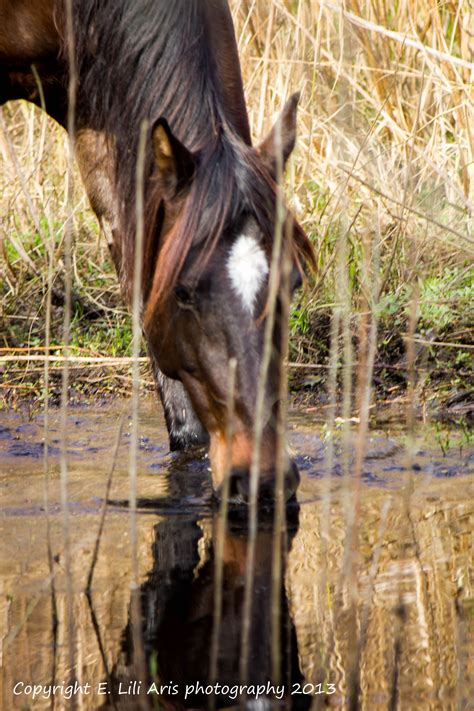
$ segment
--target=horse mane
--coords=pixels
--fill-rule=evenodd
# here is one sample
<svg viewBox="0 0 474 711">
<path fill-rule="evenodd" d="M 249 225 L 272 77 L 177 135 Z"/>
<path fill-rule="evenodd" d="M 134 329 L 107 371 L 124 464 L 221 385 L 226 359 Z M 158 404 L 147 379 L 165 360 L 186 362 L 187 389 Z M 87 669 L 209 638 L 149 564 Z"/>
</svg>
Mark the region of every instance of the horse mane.
<svg viewBox="0 0 474 711">
<path fill-rule="evenodd" d="M 154 305 L 162 304 L 175 284 L 191 249 L 198 246 L 208 259 L 227 225 L 246 210 L 254 214 L 264 234 L 271 240 L 275 210 L 276 187 L 251 145 L 250 132 L 232 19 L 226 0 L 72 0 L 77 81 L 76 127 L 86 126 L 105 134 L 114 158 L 116 191 L 119 199 L 124 279 L 131 290 L 136 232 L 135 208 L 137 156 L 140 130 L 144 120 L 151 126 L 160 116 L 165 118 L 174 134 L 198 159 L 195 175 L 177 220 L 163 244 L 158 245 L 162 198 L 158 189 L 150 137 L 145 155 L 144 176 L 145 258 L 157 264 L 144 264 L 144 289 L 151 292 Z M 312 248 L 302 229 L 295 223 L 293 243 L 296 255 L 303 260 L 312 260 Z M 154 272 L 153 287 L 149 284 Z"/>
</svg>

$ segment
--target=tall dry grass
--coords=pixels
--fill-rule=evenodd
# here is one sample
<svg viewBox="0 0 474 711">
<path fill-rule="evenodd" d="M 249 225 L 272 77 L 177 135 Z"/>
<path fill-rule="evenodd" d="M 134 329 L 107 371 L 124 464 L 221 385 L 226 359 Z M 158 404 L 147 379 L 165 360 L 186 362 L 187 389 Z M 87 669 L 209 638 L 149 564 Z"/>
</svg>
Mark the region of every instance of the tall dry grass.
<svg viewBox="0 0 474 711">
<path fill-rule="evenodd" d="M 440 4 L 430 0 L 412 0 L 394 5 L 386 0 L 341 3 L 315 0 L 232 0 L 249 112 L 256 142 L 262 138 L 290 92 L 301 90 L 298 145 L 288 171 L 288 197 L 315 245 L 319 269 L 300 305 L 292 314 L 292 361 L 328 365 L 330 314 L 337 310 L 345 336 L 346 365 L 350 350 L 376 322 L 376 359 L 380 379 L 405 368 L 403 338 L 409 323 L 409 304 L 415 291 L 418 295 L 416 354 L 429 353 L 431 371 L 441 378 L 450 370 L 449 389 L 460 388 L 468 367 L 472 336 L 468 307 L 473 295 L 472 270 L 474 204 L 473 9 L 471 1 Z M 44 343 L 45 294 L 51 261 L 53 286 L 52 331 L 53 345 L 61 340 L 63 275 L 62 248 L 68 215 L 66 201 L 68 175 L 64 133 L 39 111 L 23 102 L 3 107 L 0 131 L 1 290 L 0 297 L 1 347 L 41 347 Z M 82 356 L 131 355 L 131 329 L 121 304 L 112 267 L 79 183 L 75 185 L 74 207 L 72 347 L 85 349 Z M 24 367 L 19 374 L 9 369 L 8 383 L 25 382 Z"/>
<path fill-rule="evenodd" d="M 422 373 L 420 391 L 427 380 L 446 379 L 456 391 L 463 388 L 464 366 L 471 361 L 474 224 L 474 86 L 474 11 L 471 2 L 438 4 L 429 0 L 403 3 L 349 1 L 344 4 L 312 0 L 262 2 L 258 0 L 233 2 L 248 101 L 255 138 L 260 139 L 289 92 L 302 90 L 297 151 L 289 169 L 289 197 L 317 249 L 319 271 L 302 306 L 293 315 L 293 359 L 328 364 L 329 313 L 338 314 L 345 364 L 351 369 L 351 345 L 363 344 L 367 328 L 375 344 L 366 343 L 366 356 L 377 360 L 379 380 L 407 368 L 404 341 L 410 319 L 410 303 L 417 294 L 416 324 L 413 335 L 418 367 Z"/>
</svg>

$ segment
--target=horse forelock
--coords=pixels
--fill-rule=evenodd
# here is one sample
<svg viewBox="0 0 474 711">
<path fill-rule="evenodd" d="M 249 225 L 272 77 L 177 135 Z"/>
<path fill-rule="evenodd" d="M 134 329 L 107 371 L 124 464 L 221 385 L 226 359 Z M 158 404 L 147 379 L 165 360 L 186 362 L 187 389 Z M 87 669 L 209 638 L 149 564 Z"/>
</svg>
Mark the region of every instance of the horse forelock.
<svg viewBox="0 0 474 711">
<path fill-rule="evenodd" d="M 225 229 L 234 222 L 248 209 L 245 186 L 248 179 L 244 165 L 244 155 L 246 148 L 236 151 L 237 137 L 231 143 L 228 136 L 223 133 L 215 143 L 211 150 L 200 157 L 198 166 L 179 214 L 170 231 L 163 237 L 156 265 L 146 313 L 148 317 L 165 304 L 180 276 L 191 250 L 197 253 L 193 271 L 196 280 L 208 263 L 221 239 Z M 154 226 L 151 222 L 149 229 L 153 232 Z"/>
<path fill-rule="evenodd" d="M 154 315 L 164 307 L 184 268 L 191 249 L 199 254 L 193 261 L 193 277 L 197 281 L 211 259 L 225 232 L 240 226 L 244 217 L 253 219 L 258 227 L 262 242 L 271 254 L 274 236 L 277 201 L 283 197 L 278 194 L 281 189 L 274 181 L 263 165 L 256 151 L 245 145 L 235 137 L 230 141 L 227 133 L 217 151 L 201 163 L 178 219 L 161 246 L 145 315 L 145 323 L 150 324 Z M 283 230 L 283 237 L 288 240 L 289 253 L 303 275 L 306 264 L 313 268 L 315 263 L 312 245 L 301 226 L 287 213 L 288 225 L 292 228 Z"/>
</svg>

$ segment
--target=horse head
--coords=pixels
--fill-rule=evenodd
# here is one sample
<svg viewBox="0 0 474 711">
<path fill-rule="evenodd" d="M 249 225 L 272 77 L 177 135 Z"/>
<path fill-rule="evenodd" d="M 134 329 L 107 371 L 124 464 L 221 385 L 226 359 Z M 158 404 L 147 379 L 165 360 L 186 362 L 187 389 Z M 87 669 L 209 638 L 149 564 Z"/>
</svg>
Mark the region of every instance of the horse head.
<svg viewBox="0 0 474 711">
<path fill-rule="evenodd" d="M 160 251 L 145 308 L 144 329 L 152 356 L 160 370 L 167 376 L 182 382 L 198 417 L 209 434 L 213 485 L 218 493 L 222 487 L 229 455 L 226 437 L 229 361 L 236 359 L 234 410 L 230 448 L 231 477 L 230 492 L 234 500 L 249 501 L 249 476 L 253 457 L 256 404 L 264 354 L 271 270 L 277 268 L 281 286 L 278 292 L 271 338 L 269 363 L 263 384 L 264 398 L 260 457 L 259 499 L 274 499 L 277 446 L 278 397 L 282 365 L 282 335 L 287 326 L 283 304 L 282 258 L 274 265 L 272 259 L 278 197 L 277 174 L 286 162 L 294 146 L 297 100 L 296 94 L 287 103 L 274 129 L 258 148 L 231 144 L 209 154 L 193 153 L 179 141 L 162 117 L 156 122 L 151 133 L 155 162 L 155 180 L 162 199 L 160 215 Z M 290 265 L 287 291 L 293 292 L 301 284 L 302 258 L 312 255 L 306 236 L 289 211 L 283 207 L 281 222 L 284 254 L 289 254 Z M 284 491 L 287 500 L 294 495 L 299 479 L 297 467 L 285 448 Z"/>
</svg>

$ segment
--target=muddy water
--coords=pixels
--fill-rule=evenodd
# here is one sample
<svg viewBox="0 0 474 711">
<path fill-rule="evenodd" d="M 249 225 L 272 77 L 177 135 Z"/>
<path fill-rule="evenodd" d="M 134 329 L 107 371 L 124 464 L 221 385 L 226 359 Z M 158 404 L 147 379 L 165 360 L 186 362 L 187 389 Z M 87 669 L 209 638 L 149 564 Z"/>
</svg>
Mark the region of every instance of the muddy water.
<svg viewBox="0 0 474 711">
<path fill-rule="evenodd" d="M 164 425 L 153 401 L 141 405 L 137 516 L 138 584 L 134 588 L 128 498 L 128 448 L 130 429 L 125 419 L 90 596 L 84 594 L 96 540 L 119 421 L 128 405 L 120 403 L 97 409 L 72 409 L 68 417 L 68 443 L 70 575 L 64 539 L 64 517 L 61 509 L 59 415 L 52 412 L 49 430 L 49 517 L 45 515 L 42 417 L 30 421 L 20 414 L 0 412 L 0 448 L 1 524 L 0 569 L 1 702 L 3 709 L 191 708 L 238 707 L 245 572 L 248 540 L 246 523 L 234 514 L 224 540 L 222 566 L 222 612 L 220 628 L 216 632 L 214 595 L 217 522 L 209 481 L 207 459 L 169 455 Z M 426 426 L 409 448 L 403 428 L 371 432 L 359 486 L 353 477 L 352 449 L 345 458 L 338 436 L 334 442 L 334 460 L 328 462 L 328 442 L 324 429 L 299 416 L 292 417 L 290 437 L 302 475 L 298 506 L 289 513 L 287 538 L 283 543 L 283 582 L 274 595 L 281 615 L 272 618 L 271 575 L 272 533 L 268 520 L 262 521 L 256 540 L 252 611 L 249 624 L 247 690 L 260 700 L 247 702 L 249 708 L 264 708 L 465 709 L 474 708 L 474 597 L 473 590 L 474 454 L 462 433 L 441 433 Z M 219 642 L 215 678 L 211 679 L 210 662 L 213 633 Z"/>
</svg>

